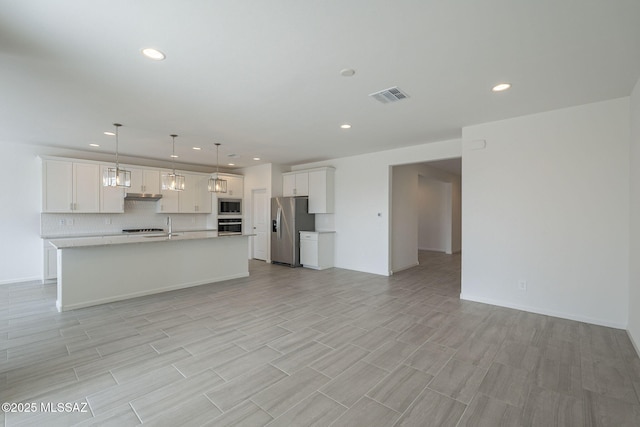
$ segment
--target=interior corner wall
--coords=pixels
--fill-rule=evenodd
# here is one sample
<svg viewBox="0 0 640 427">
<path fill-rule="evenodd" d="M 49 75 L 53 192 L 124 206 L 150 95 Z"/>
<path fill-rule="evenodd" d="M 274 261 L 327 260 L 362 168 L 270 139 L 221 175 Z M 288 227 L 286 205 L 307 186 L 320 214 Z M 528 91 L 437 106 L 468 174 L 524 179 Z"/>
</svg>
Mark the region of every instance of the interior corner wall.
<svg viewBox="0 0 640 427">
<path fill-rule="evenodd" d="M 419 175 L 419 186 L 417 195 L 418 209 L 418 249 L 451 253 L 451 213 L 450 196 L 451 184 Z"/>
<path fill-rule="evenodd" d="M 410 166 L 392 167 L 391 214 L 391 272 L 397 272 L 418 265 L 418 227 L 419 223 L 418 210 L 419 177 L 414 167 Z"/>
<path fill-rule="evenodd" d="M 43 245 L 40 234 L 41 186 L 41 167 L 34 147 L 22 144 L 12 143 L 2 143 L 3 159 L 3 171 L 5 178 L 11 178 L 11 185 L 5 185 L 0 193 L 0 233 L 3 243 L 0 247 L 0 284 L 37 280 L 42 279 L 43 257 Z"/>
<path fill-rule="evenodd" d="M 629 97 L 617 99 L 463 128 L 462 218 L 464 229 L 461 298 L 625 329 L 628 321 L 629 275 L 629 192 L 630 184 L 629 147 L 630 136 Z M 480 150 L 476 140 L 484 140 L 487 146 Z M 526 281 L 526 290 L 519 289 L 519 281 Z"/>
<path fill-rule="evenodd" d="M 270 200 L 273 192 L 272 181 L 272 164 L 264 164 L 241 169 L 244 179 L 243 201 L 244 205 L 243 210 L 243 221 L 245 230 L 252 230 L 253 213 L 252 210 L 253 190 L 262 189 L 266 190 L 267 199 Z M 253 237 L 249 238 L 248 258 L 251 259 L 253 256 Z M 270 260 L 270 233 L 268 233 L 267 243 L 267 259 Z"/>
<path fill-rule="evenodd" d="M 457 158 L 461 157 L 461 140 L 448 140 L 403 148 L 306 164 L 296 165 L 291 169 L 296 170 L 325 166 L 335 166 L 335 211 L 334 218 L 335 232 L 335 267 L 384 275 L 390 275 L 390 184 L 390 166 L 403 165 L 434 160 Z"/>
<path fill-rule="evenodd" d="M 630 199 L 630 255 L 629 259 L 630 271 L 629 284 L 628 333 L 637 351 L 640 355 L 640 78 L 635 86 L 630 99 L 631 134 L 630 139 L 630 168 L 631 172 Z"/>
</svg>

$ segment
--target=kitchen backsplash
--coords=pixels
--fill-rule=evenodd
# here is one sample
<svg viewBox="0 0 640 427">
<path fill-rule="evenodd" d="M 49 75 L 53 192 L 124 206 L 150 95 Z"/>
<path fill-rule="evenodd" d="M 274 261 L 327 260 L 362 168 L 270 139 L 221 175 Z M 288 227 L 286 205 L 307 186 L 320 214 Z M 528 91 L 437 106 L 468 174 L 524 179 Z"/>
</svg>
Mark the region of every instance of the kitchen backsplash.
<svg viewBox="0 0 640 427">
<path fill-rule="evenodd" d="M 49 237 L 94 234 L 102 234 L 119 233 L 122 229 L 133 228 L 158 228 L 167 229 L 166 220 L 169 214 L 156 212 L 156 202 L 142 201 L 125 200 L 125 213 L 88 213 L 80 214 L 62 213 L 58 214 L 46 213 L 41 213 L 41 236 Z M 208 214 L 171 214 L 172 220 L 172 226 L 174 230 L 195 230 L 216 228 L 214 215 Z"/>
</svg>

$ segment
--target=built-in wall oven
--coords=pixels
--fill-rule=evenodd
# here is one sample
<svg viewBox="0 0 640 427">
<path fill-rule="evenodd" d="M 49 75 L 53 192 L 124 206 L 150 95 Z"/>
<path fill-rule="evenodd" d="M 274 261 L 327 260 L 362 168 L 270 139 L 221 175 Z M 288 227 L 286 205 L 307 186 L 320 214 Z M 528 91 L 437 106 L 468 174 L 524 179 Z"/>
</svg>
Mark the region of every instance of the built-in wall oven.
<svg viewBox="0 0 640 427">
<path fill-rule="evenodd" d="M 218 218 L 218 235 L 225 235 L 242 234 L 242 218 Z"/>
<path fill-rule="evenodd" d="M 242 215 L 242 199 L 218 199 L 218 215 Z"/>
</svg>

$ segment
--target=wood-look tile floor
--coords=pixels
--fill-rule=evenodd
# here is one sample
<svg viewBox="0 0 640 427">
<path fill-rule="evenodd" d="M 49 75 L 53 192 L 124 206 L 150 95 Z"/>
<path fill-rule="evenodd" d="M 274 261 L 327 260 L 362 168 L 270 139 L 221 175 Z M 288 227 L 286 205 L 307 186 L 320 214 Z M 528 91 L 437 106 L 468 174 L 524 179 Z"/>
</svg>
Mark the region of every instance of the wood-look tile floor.
<svg viewBox="0 0 640 427">
<path fill-rule="evenodd" d="M 640 361 L 624 331 L 460 300 L 460 257 L 422 251 L 419 266 L 388 278 L 339 269 L 315 271 L 250 262 L 251 277 L 63 313 L 55 312 L 55 286 L 24 283 L 0 286 L 0 402 L 35 403 L 39 412 L 3 414 L 0 426 L 138 425 L 301 426 L 640 426 Z M 74 403 L 88 412 L 41 412 L 40 404 Z"/>
</svg>

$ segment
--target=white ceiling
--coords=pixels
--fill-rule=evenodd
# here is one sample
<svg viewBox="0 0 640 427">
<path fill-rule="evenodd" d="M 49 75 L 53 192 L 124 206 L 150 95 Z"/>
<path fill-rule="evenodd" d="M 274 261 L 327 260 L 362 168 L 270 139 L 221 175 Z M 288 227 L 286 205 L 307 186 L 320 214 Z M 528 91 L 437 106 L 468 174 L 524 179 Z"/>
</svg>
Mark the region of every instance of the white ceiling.
<svg viewBox="0 0 640 427">
<path fill-rule="evenodd" d="M 640 0 L 446 0 L 439 1 L 417 0 L 214 0 L 0 0 L 0 142 L 17 142 L 113 153 L 114 139 L 101 133 L 121 121 L 120 152 L 126 155 L 168 160 L 171 150 L 170 133 L 179 133 L 175 146 L 180 162 L 215 165 L 214 141 L 221 143 L 221 166 L 228 162 L 227 154 L 238 153 L 237 167 L 264 162 L 296 164 L 460 137 L 463 126 L 629 95 L 640 74 Z M 396 85 L 411 96 L 405 101 L 384 105 L 366 95 Z M 157 63 L 140 55 L 141 48 L 154 46 L 167 54 L 166 60 Z M 492 94 L 490 87 L 505 80 L 513 84 L 511 91 Z M 342 68 L 355 68 L 356 74 L 349 78 L 339 75 Z M 344 121 L 353 124 L 349 131 L 338 128 Z M 102 145 L 96 149 L 89 148 L 89 142 Z M 205 148 L 199 152 L 192 150 L 193 145 Z"/>
</svg>

